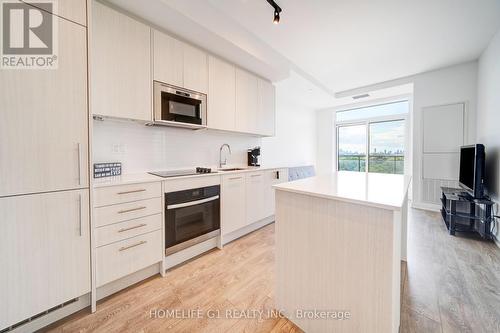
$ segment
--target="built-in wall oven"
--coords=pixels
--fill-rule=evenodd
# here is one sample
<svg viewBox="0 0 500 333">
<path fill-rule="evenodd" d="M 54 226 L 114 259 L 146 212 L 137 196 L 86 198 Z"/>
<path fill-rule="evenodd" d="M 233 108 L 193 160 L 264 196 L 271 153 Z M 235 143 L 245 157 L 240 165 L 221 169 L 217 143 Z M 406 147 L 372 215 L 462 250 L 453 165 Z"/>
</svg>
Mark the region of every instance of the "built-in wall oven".
<svg viewBox="0 0 500 333">
<path fill-rule="evenodd" d="M 177 87 L 160 82 L 154 80 L 154 124 L 189 128 L 196 129 L 206 128 L 206 112 L 207 96 L 204 94 Z"/>
<path fill-rule="evenodd" d="M 165 193 L 165 254 L 170 255 L 191 246 L 209 239 L 215 237 L 220 234 L 220 185 L 216 185 L 206 187 Z"/>
</svg>

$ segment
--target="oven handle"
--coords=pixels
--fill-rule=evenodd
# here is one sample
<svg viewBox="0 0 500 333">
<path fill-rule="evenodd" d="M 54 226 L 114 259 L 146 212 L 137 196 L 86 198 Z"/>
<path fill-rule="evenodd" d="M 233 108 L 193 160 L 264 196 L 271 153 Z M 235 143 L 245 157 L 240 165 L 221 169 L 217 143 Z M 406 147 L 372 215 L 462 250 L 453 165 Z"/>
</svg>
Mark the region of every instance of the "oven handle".
<svg viewBox="0 0 500 333">
<path fill-rule="evenodd" d="M 180 208 L 192 206 L 208 202 L 213 201 L 219 199 L 219 195 L 217 195 L 212 197 L 211 197 L 195 201 L 188 202 L 179 204 L 167 205 L 167 210 L 171 209 L 175 209 Z"/>
</svg>

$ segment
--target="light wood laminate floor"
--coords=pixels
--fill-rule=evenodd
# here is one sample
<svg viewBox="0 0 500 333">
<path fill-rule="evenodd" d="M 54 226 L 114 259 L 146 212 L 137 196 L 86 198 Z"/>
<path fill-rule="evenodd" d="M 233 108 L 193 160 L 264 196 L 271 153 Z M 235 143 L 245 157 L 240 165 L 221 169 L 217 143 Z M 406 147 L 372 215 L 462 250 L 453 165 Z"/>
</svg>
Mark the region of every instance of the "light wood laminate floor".
<svg viewBox="0 0 500 333">
<path fill-rule="evenodd" d="M 170 271 L 165 278 L 154 277 L 99 302 L 97 312 L 91 315 L 86 309 L 51 326 L 43 331 L 59 332 L 301 332 L 298 328 L 286 319 L 266 317 L 267 311 L 274 309 L 273 294 L 274 262 L 274 225 L 270 225 L 225 246 L 223 251 L 215 250 Z M 474 239 L 448 236 L 439 214 L 410 209 L 408 266 L 402 265 L 402 301 L 401 332 L 493 332 L 500 332 L 500 250 L 492 243 L 481 242 Z M 200 319 L 163 317 L 151 319 L 151 309 L 175 309 L 182 310 L 199 309 L 205 317 Z M 264 319 L 224 318 L 226 310 L 240 310 L 251 309 L 264 311 Z M 208 313 L 221 315 L 221 319 L 206 319 Z M 239 316 L 243 313 L 230 312 Z M 187 316 L 187 311 L 179 314 Z"/>
</svg>

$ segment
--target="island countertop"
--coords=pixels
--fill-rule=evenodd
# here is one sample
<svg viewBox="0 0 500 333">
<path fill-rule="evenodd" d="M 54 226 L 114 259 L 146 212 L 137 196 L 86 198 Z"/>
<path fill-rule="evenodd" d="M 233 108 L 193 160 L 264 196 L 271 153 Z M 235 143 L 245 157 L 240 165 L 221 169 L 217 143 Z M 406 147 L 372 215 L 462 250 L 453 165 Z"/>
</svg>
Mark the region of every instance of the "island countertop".
<svg viewBox="0 0 500 333">
<path fill-rule="evenodd" d="M 391 210 L 401 210 L 411 179 L 409 176 L 386 174 L 342 171 L 329 174 L 316 176 L 273 186 L 275 189 L 318 197 L 356 203 Z"/>
</svg>

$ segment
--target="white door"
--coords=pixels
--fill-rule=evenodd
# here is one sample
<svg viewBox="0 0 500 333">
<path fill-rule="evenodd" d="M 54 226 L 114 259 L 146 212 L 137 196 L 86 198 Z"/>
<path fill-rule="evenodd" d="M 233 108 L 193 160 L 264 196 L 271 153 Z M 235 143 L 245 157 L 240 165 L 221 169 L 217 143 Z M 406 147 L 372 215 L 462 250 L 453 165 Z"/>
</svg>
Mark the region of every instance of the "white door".
<svg viewBox="0 0 500 333">
<path fill-rule="evenodd" d="M 238 175 L 226 175 L 222 177 L 221 205 L 222 211 L 221 227 L 223 236 L 227 234 L 243 227 L 246 225 L 246 204 L 245 175 L 240 174 Z"/>
<path fill-rule="evenodd" d="M 236 108 L 235 110 L 236 130 L 243 132 L 257 134 L 258 132 L 257 120 L 258 106 L 258 81 L 257 77 L 248 72 L 240 69 L 236 69 Z"/>
<path fill-rule="evenodd" d="M 40 194 L 0 198 L 0 266 L 2 270 L 0 277 L 0 330 L 62 303 L 90 292 L 90 246 L 89 213 L 89 190 L 75 190 Z"/>
<path fill-rule="evenodd" d="M 150 27 L 116 11 L 98 2 L 94 2 L 93 21 L 92 57 L 92 110 L 93 114 L 115 117 L 148 121 L 152 121 L 152 96 L 151 92 L 152 86 L 150 60 Z"/>
<path fill-rule="evenodd" d="M 208 97 L 207 124 L 209 128 L 225 130 L 235 130 L 235 70 L 234 66 L 217 58 L 210 56 L 209 59 L 209 90 Z"/>
<path fill-rule="evenodd" d="M 180 87 L 183 87 L 184 82 L 183 79 L 183 47 L 184 43 L 156 30 L 152 30 L 153 38 L 153 74 L 154 80 Z"/>
<path fill-rule="evenodd" d="M 192 90 L 197 92 L 201 92 L 207 94 L 208 90 L 208 58 L 206 53 L 201 50 L 186 44 L 183 45 L 184 55 L 183 65 L 184 67 L 184 88 Z"/>
<path fill-rule="evenodd" d="M 0 77 L 0 196 L 88 187 L 88 132 L 86 28 L 63 19 L 55 18 L 58 22 L 58 68 L 54 70 L 1 70 Z"/>
<path fill-rule="evenodd" d="M 273 84 L 267 81 L 258 78 L 258 113 L 257 117 L 258 125 L 258 132 L 263 135 L 270 136 L 275 136 L 275 88 Z"/>
</svg>

